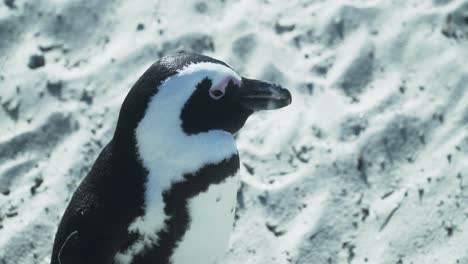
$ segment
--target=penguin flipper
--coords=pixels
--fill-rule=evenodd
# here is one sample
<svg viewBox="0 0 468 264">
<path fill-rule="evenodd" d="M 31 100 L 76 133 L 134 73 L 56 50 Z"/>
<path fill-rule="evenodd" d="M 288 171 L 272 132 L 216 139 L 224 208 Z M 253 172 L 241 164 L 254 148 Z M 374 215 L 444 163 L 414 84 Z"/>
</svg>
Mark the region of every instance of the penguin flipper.
<svg viewBox="0 0 468 264">
<path fill-rule="evenodd" d="M 60 264 L 86 264 L 86 262 L 82 259 L 79 245 L 80 243 L 80 239 L 78 231 L 73 231 L 67 238 L 61 248 L 58 255 L 58 259 Z"/>
</svg>

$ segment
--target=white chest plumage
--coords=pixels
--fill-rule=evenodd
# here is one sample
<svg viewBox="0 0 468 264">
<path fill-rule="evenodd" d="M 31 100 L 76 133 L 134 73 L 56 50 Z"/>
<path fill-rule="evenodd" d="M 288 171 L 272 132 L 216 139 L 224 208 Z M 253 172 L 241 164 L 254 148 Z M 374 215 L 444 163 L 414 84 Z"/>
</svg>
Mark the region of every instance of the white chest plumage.
<svg viewBox="0 0 468 264">
<path fill-rule="evenodd" d="M 159 243 L 158 232 L 166 228 L 165 221 L 170 217 L 165 214 L 163 193 L 171 188 L 174 183 L 184 181 L 184 175 L 195 172 L 209 164 L 216 164 L 236 154 L 237 150 L 234 139 L 230 133 L 219 130 L 214 130 L 194 135 L 187 135 L 182 130 L 180 116 L 184 105 L 201 79 L 200 75 L 209 77 L 214 80 L 227 74 L 240 80 L 239 76 L 230 69 L 221 65 L 209 63 L 200 63 L 181 70 L 174 78 L 169 78 L 161 84 L 159 90 L 149 103 L 146 113 L 136 130 L 137 147 L 142 164 L 149 172 L 145 188 L 145 194 L 144 215 L 137 217 L 127 230 L 131 233 L 137 233 L 140 238 L 124 252 L 119 252 L 115 257 L 115 263 L 120 264 L 131 264 L 134 256 L 141 254 L 144 250 Z M 197 263 L 211 264 L 218 260 L 223 255 L 233 223 L 233 216 L 239 177 L 234 175 L 219 184 L 211 185 L 206 192 L 201 193 L 188 200 L 188 205 L 191 221 L 188 229 L 174 251 L 171 259 L 173 264 Z M 200 237 L 208 241 L 199 241 Z"/>
<path fill-rule="evenodd" d="M 230 233 L 233 225 L 236 202 L 236 195 L 239 183 L 239 176 L 235 175 L 228 178 L 222 183 L 210 186 L 207 191 L 196 196 L 189 200 L 188 204 L 191 221 L 187 231 L 177 246 L 171 259 L 173 264 L 191 264 L 196 263 L 213 264 L 218 263 L 222 258 L 227 247 Z"/>
</svg>

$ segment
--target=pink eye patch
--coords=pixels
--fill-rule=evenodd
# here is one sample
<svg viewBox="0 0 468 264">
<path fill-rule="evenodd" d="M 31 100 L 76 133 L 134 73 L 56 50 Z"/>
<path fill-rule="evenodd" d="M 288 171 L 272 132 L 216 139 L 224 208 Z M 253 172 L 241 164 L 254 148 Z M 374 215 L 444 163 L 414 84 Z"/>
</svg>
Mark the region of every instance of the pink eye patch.
<svg viewBox="0 0 468 264">
<path fill-rule="evenodd" d="M 237 79 L 231 76 L 226 76 L 220 81 L 212 86 L 209 91 L 210 96 L 214 99 L 217 100 L 221 98 L 225 95 L 226 91 L 226 89 L 230 81 L 232 81 L 235 85 L 240 86 L 240 80 Z"/>
</svg>

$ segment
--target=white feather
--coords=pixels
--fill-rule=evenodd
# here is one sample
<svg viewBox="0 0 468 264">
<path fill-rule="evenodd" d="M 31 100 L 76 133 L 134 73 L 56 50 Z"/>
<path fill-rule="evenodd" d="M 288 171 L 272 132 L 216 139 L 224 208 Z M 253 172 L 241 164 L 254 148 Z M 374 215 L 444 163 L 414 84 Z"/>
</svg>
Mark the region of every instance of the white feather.
<svg viewBox="0 0 468 264">
<path fill-rule="evenodd" d="M 219 263 L 225 253 L 229 241 L 229 237 L 233 226 L 237 192 L 239 184 L 240 176 L 236 175 L 227 179 L 222 183 L 215 185 L 211 185 L 207 191 L 196 196 L 189 201 L 189 211 L 191 218 L 191 222 L 189 228 L 177 246 L 171 259 L 173 264 L 192 264 L 196 263 L 211 264 Z"/>
</svg>

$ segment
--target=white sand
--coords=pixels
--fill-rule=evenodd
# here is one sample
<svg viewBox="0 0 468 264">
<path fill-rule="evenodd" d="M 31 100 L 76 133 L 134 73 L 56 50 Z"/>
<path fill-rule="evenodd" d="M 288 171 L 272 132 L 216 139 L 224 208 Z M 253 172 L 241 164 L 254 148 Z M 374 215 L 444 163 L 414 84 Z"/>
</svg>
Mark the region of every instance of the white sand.
<svg viewBox="0 0 468 264">
<path fill-rule="evenodd" d="M 225 263 L 312 263 L 468 263 L 468 1 L 442 0 L 356 1 L 255 0 L 171 1 L 7 0 L 0 4 L 0 186 L 0 251 L 0 264 L 16 264 L 48 263 L 57 224 L 71 194 L 113 132 L 119 108 L 126 93 L 145 69 L 162 55 L 182 50 L 200 52 L 224 60 L 245 76 L 276 81 L 291 89 L 294 103 L 281 111 L 253 115 L 237 138 L 242 161 L 243 186 L 238 196 L 237 219 Z M 45 56 L 45 65 L 33 70 L 27 66 L 33 54 Z"/>
</svg>

